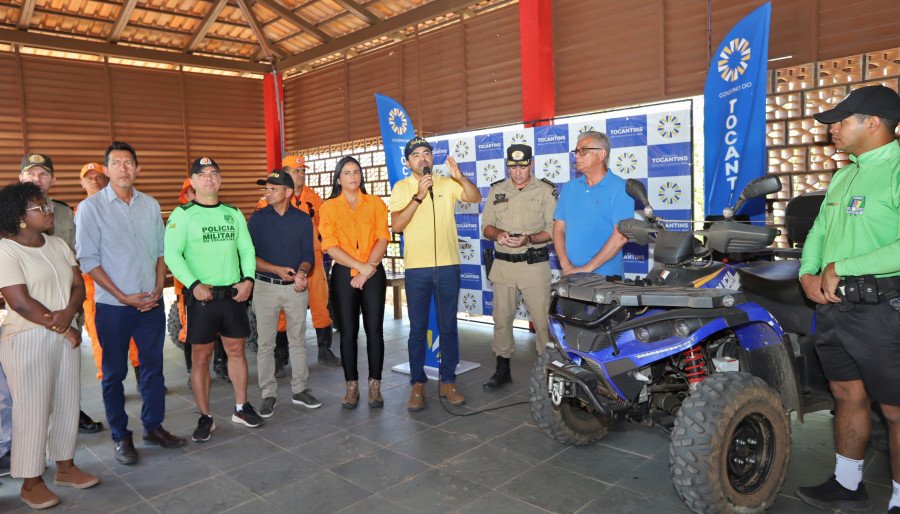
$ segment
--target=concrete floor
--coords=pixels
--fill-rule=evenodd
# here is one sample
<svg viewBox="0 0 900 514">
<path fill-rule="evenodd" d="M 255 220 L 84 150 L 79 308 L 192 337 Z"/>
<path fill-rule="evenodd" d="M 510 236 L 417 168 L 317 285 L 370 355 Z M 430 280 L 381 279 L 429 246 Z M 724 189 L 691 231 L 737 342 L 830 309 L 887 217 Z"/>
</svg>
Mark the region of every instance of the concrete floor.
<svg viewBox="0 0 900 514">
<path fill-rule="evenodd" d="M 407 320 L 387 319 L 385 323 L 384 409 L 370 409 L 363 403 L 353 411 L 340 408 L 344 385 L 341 369 L 319 367 L 316 362 L 314 332 L 308 329 L 306 344 L 311 357 L 309 385 L 324 405 L 315 411 L 290 404 L 289 378 L 281 379 L 275 415 L 257 430 L 230 423 L 233 400 L 231 386 L 215 379 L 211 394 L 217 429 L 210 441 L 172 450 L 144 446 L 140 438 L 140 402 L 131 373 L 126 382 L 127 408 L 141 461 L 133 467 L 116 464 L 108 429 L 93 435 L 79 435 L 76 464 L 104 480 L 98 487 L 82 491 L 52 486 L 52 467 L 44 476 L 63 501 L 55 511 L 153 513 L 264 512 L 418 512 L 536 513 L 541 512 L 687 512 L 672 487 L 668 466 L 668 438 L 662 431 L 633 424 L 620 424 L 599 443 L 588 447 L 568 447 L 554 443 L 536 427 L 525 404 L 468 417 L 454 417 L 437 403 L 435 381 L 428 382 L 428 409 L 416 414 L 407 413 L 408 377 L 389 370 L 392 365 L 406 361 Z M 493 372 L 490 326 L 461 321 L 462 357 L 484 366 L 459 377 L 458 382 L 468 401 L 460 411 L 527 401 L 528 375 L 535 359 L 532 334 L 516 330 L 518 351 L 513 360 L 514 383 L 495 395 L 482 392 L 481 385 Z M 794 497 L 797 485 L 817 484 L 831 474 L 834 460 L 830 414 L 821 412 L 793 425 L 793 455 L 783 492 L 771 512 L 797 513 L 817 512 Z M 167 415 L 164 427 L 188 439 L 196 425 L 197 415 L 180 350 L 166 342 Z M 876 512 L 884 512 L 891 492 L 887 455 L 870 449 L 866 460 L 865 481 Z M 94 418 L 103 418 L 103 409 L 88 343 L 83 347 L 82 406 Z M 20 481 L 3 478 L 0 487 L 0 512 L 29 510 L 18 499 Z M 249 355 L 251 373 L 250 400 L 258 408 L 260 400 L 255 371 L 255 353 Z M 366 376 L 365 351 L 361 349 L 360 375 Z"/>
</svg>

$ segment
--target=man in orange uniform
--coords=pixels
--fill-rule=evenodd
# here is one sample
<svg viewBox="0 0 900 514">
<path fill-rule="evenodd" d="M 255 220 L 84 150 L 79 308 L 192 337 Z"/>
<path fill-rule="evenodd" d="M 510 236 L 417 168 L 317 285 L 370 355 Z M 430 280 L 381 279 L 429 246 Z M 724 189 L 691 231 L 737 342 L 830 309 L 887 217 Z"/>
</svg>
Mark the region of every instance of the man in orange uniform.
<svg viewBox="0 0 900 514">
<path fill-rule="evenodd" d="M 96 305 L 94 300 L 95 288 L 94 282 L 88 274 L 82 274 L 85 284 L 86 298 L 83 303 L 84 317 L 84 325 L 91 340 L 92 351 L 97 369 L 96 379 L 101 380 L 103 376 L 102 369 L 102 349 L 97 336 L 95 324 Z M 80 183 L 86 194 L 87 198 L 105 188 L 109 181 L 102 164 L 94 163 L 88 163 L 82 167 L 80 174 Z M 137 348 L 132 339 L 129 349 L 129 356 L 135 371 L 135 375 L 139 383 L 140 372 Z"/>
</svg>

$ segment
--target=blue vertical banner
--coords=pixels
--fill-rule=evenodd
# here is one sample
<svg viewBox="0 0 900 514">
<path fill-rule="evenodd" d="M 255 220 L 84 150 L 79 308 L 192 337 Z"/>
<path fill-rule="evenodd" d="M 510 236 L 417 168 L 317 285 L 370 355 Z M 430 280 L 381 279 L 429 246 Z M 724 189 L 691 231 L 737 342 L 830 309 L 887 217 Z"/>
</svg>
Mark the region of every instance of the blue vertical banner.
<svg viewBox="0 0 900 514">
<path fill-rule="evenodd" d="M 704 121 L 705 157 L 704 161 L 705 211 L 706 215 L 721 215 L 724 208 L 734 204 L 744 186 L 753 179 L 765 175 L 767 166 L 765 105 L 766 99 L 768 51 L 771 11 L 771 4 L 767 2 L 737 23 L 725 37 L 713 55 L 708 72 L 704 93 Z M 764 220 L 764 199 L 757 199 L 747 203 L 741 211 L 755 220 Z"/>
<path fill-rule="evenodd" d="M 399 181 L 409 176 L 411 172 L 407 164 L 405 156 L 405 144 L 416 136 L 413 124 L 408 114 L 401 104 L 390 97 L 376 93 L 375 96 L 389 181 L 391 188 Z M 432 297 L 429 315 L 427 338 L 426 366 L 439 367 L 439 360 L 440 344 L 435 302 Z M 401 239 L 401 252 L 403 243 Z"/>
</svg>

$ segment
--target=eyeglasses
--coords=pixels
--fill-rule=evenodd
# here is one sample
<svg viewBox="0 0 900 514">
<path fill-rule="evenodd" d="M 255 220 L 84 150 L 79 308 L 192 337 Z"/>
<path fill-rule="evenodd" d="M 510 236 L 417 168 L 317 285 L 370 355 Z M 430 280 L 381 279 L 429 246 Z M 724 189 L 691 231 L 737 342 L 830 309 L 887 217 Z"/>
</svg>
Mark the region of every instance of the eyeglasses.
<svg viewBox="0 0 900 514">
<path fill-rule="evenodd" d="M 604 150 L 604 148 L 596 147 L 584 147 L 580 148 L 577 148 L 569 152 L 573 155 L 579 155 L 584 156 L 586 155 L 588 151 L 595 150 Z"/>
<path fill-rule="evenodd" d="M 39 210 L 43 214 L 50 214 L 54 212 L 54 206 L 48 203 L 48 204 L 39 205 L 30 207 L 26 209 L 26 211 L 35 210 Z"/>
</svg>

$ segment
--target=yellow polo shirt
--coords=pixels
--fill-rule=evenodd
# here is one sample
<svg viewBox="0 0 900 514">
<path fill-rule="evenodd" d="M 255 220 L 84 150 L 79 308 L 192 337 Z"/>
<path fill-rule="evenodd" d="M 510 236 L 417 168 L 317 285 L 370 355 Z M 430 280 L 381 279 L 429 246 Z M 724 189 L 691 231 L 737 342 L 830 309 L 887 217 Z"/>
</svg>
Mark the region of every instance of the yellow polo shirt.
<svg viewBox="0 0 900 514">
<path fill-rule="evenodd" d="M 427 195 L 419 206 L 404 231 L 404 261 L 406 269 L 456 265 L 460 264 L 458 237 L 455 216 L 455 207 L 462 194 L 462 186 L 450 177 L 434 175 L 433 193 L 434 199 Z M 406 207 L 418 191 L 418 180 L 412 175 L 394 184 L 390 200 L 391 213 L 399 212 Z"/>
</svg>

